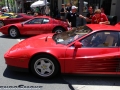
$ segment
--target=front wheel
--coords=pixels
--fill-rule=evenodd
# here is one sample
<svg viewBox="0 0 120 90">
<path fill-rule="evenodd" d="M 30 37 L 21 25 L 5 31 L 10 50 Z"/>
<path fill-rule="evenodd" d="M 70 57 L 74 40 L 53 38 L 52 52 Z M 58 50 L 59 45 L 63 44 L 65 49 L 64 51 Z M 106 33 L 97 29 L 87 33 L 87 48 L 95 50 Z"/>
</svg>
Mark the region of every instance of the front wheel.
<svg viewBox="0 0 120 90">
<path fill-rule="evenodd" d="M 13 38 L 15 38 L 19 36 L 20 35 L 19 30 L 15 27 L 11 27 L 9 30 L 9 35 Z"/>
<path fill-rule="evenodd" d="M 38 55 L 40 56 L 36 56 L 32 61 L 30 66 L 33 73 L 34 74 L 40 77 L 45 78 L 50 78 L 54 76 L 58 73 L 59 69 L 59 66 L 57 62 L 53 57 L 46 55 Z"/>
</svg>

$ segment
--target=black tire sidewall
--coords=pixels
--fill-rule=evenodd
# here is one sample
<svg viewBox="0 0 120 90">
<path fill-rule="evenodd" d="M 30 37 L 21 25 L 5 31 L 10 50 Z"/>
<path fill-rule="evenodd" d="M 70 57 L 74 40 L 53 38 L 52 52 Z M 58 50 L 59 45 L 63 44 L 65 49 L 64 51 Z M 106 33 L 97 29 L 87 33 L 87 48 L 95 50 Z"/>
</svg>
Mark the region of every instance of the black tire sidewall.
<svg viewBox="0 0 120 90">
<path fill-rule="evenodd" d="M 32 59 L 32 60 L 30 64 L 30 68 L 33 74 L 39 77 L 44 78 L 51 78 L 57 75 L 59 71 L 59 67 L 58 62 L 55 60 L 56 59 L 48 55 L 38 55 L 36 56 Z M 35 70 L 34 67 L 35 62 L 39 59 L 41 58 L 46 58 L 50 60 L 51 60 L 54 65 L 55 69 L 53 73 L 49 76 L 46 77 L 38 75 Z"/>
</svg>

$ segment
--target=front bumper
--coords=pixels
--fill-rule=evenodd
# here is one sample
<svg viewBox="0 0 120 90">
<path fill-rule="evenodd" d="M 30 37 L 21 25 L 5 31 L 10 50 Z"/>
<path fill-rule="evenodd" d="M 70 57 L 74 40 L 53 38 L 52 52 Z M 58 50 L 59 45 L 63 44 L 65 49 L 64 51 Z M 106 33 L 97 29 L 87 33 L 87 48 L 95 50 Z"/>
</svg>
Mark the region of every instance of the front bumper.
<svg viewBox="0 0 120 90">
<path fill-rule="evenodd" d="M 24 58 L 20 57 L 22 58 L 14 57 L 10 57 L 7 52 L 4 56 L 5 59 L 5 63 L 10 66 L 21 68 L 25 68 L 28 69 L 29 67 L 29 58 L 25 57 L 27 58 Z"/>
</svg>

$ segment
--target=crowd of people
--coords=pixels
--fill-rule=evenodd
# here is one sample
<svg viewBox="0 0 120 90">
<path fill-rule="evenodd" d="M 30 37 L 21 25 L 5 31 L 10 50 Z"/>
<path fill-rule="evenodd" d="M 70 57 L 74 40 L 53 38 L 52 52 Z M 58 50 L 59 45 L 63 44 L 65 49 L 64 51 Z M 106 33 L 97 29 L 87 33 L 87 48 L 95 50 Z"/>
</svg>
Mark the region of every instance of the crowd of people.
<svg viewBox="0 0 120 90">
<path fill-rule="evenodd" d="M 77 13 L 77 10 L 79 8 L 75 6 L 71 6 L 69 3 L 66 7 L 63 3 L 61 6 L 62 7 L 60 13 L 60 18 L 67 21 L 70 27 L 77 27 L 76 20 L 77 22 L 77 17 L 79 17 L 83 19 L 88 23 L 86 24 L 110 24 L 110 22 L 109 22 L 107 17 L 105 13 L 104 14 L 104 9 L 103 8 L 99 9 L 95 9 L 95 11 L 92 6 L 89 6 L 88 10 L 88 14 L 85 16 L 82 15 Z"/>
<path fill-rule="evenodd" d="M 78 12 L 78 7 L 75 6 L 69 3 L 67 4 L 62 4 L 61 6 L 61 10 L 59 11 L 60 15 L 60 19 L 67 21 L 68 25 L 71 27 L 77 27 L 77 22 L 76 24 L 77 20 L 77 17 L 81 18 L 85 20 L 87 24 L 110 24 L 110 22 L 109 22 L 107 17 L 105 13 L 104 14 L 104 10 L 103 8 L 99 9 L 97 9 L 93 10 L 95 9 L 91 6 L 88 7 L 88 12 L 86 16 L 84 16 L 80 14 L 78 14 L 77 10 Z M 40 15 L 44 15 L 49 16 L 50 14 L 50 10 L 49 6 L 42 8 L 36 7 L 34 11 L 35 11 L 34 15 L 36 16 Z"/>
</svg>

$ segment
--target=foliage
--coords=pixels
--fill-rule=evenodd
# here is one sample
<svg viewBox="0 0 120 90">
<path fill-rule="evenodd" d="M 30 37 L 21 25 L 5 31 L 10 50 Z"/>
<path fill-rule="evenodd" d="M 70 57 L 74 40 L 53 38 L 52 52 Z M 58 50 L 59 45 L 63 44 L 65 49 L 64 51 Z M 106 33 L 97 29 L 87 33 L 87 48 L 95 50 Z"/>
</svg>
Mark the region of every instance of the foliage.
<svg viewBox="0 0 120 90">
<path fill-rule="evenodd" d="M 5 4 L 5 0 L 1 0 L 0 3 L 0 7 L 4 6 Z"/>
</svg>

